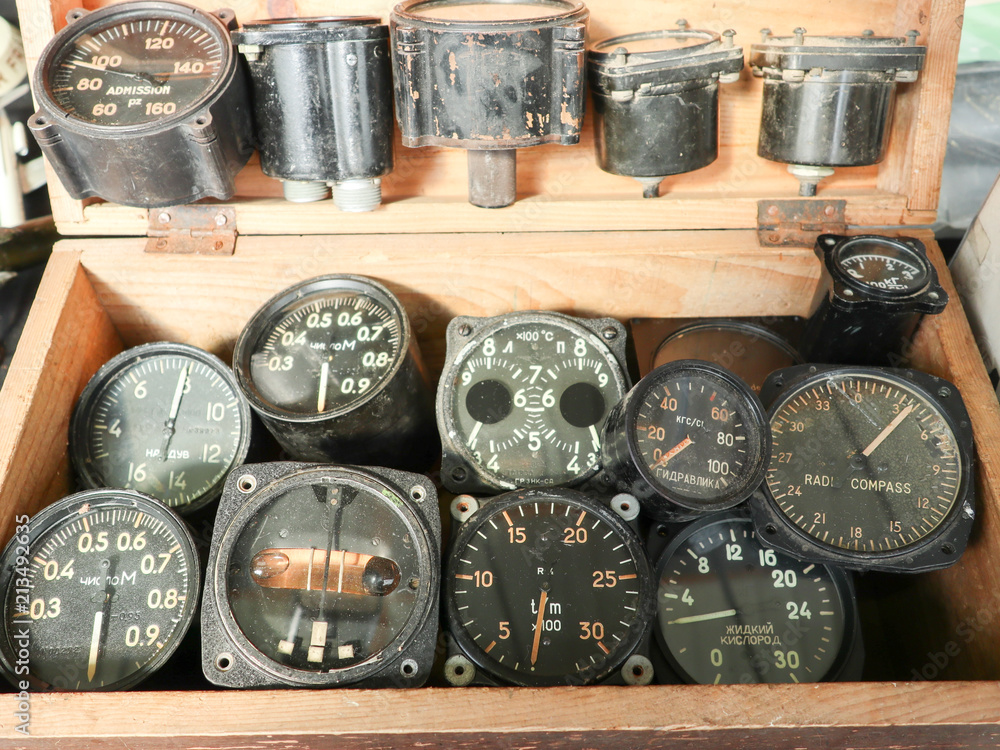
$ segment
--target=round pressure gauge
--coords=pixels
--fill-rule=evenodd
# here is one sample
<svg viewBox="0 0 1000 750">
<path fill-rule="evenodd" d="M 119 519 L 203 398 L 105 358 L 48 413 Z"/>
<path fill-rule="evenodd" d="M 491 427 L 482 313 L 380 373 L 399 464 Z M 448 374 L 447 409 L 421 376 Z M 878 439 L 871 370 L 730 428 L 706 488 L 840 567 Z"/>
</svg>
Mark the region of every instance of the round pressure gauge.
<svg viewBox="0 0 1000 750">
<path fill-rule="evenodd" d="M 429 674 L 436 642 L 440 555 L 440 520 L 434 484 L 424 476 L 389 470 L 279 463 L 247 465 L 232 474 L 222 497 L 210 554 L 202 616 L 203 671 L 211 682 L 230 687 L 363 685 L 404 687 L 421 685 Z"/>
<path fill-rule="evenodd" d="M 77 9 L 67 14 L 68 25 L 51 40 L 39 59 L 33 86 L 40 109 L 28 122 L 43 151 L 73 198 L 96 196 L 128 205 L 150 207 L 186 203 L 208 196 L 226 199 L 234 192 L 233 178 L 252 153 L 248 102 L 243 76 L 228 32 L 237 25 L 231 9 L 208 13 L 184 4 L 157 0 L 119 3 L 93 12 Z"/>
<path fill-rule="evenodd" d="M 192 622 L 199 595 L 199 564 L 194 542 L 182 521 L 160 501 L 129 490 L 105 489 L 82 492 L 60 500 L 30 519 L 18 518 L 19 527 L 0 558 L 0 590 L 4 602 L 3 631 L 0 641 L 0 670 L 15 685 L 23 678 L 25 665 L 35 690 L 121 690 L 134 686 L 161 667 L 176 650 Z M 31 656 L 26 660 L 20 655 L 26 650 Z"/>
<path fill-rule="evenodd" d="M 381 465 L 423 470 L 432 463 L 438 451 L 430 386 L 405 311 L 399 301 L 385 286 L 361 276 L 335 275 L 311 279 L 278 293 L 257 311 L 237 339 L 234 355 L 235 376 L 253 408 L 291 457 L 306 460 Z"/>
<path fill-rule="evenodd" d="M 164 342 L 141 345 L 121 353 L 104 365 L 87 384 L 75 408 L 70 429 L 70 458 L 80 482 L 87 487 L 119 487 L 137 490 L 153 496 L 182 513 L 193 512 L 219 496 L 228 471 L 246 458 L 251 436 L 251 413 L 230 369 L 215 356 L 191 345 Z"/>
<path fill-rule="evenodd" d="M 611 412 L 604 431 L 604 472 L 620 491 L 636 495 L 649 515 L 665 520 L 677 520 L 697 513 L 730 508 L 743 501 L 761 483 L 767 466 L 769 437 L 766 416 L 758 399 L 744 382 L 722 367 L 696 360 L 682 360 L 653 369 Z"/>
<path fill-rule="evenodd" d="M 820 368 L 805 366 L 777 372 L 767 383 L 763 396 L 774 399 L 771 411 L 772 450 L 764 494 L 753 502 L 758 533 L 763 541 L 805 559 L 834 562 L 848 567 L 906 572 L 945 567 L 956 562 L 967 542 L 974 516 L 971 434 L 968 417 L 956 386 L 941 379 L 914 371 L 867 368 Z"/>
<path fill-rule="evenodd" d="M 455 684 L 469 684 L 480 670 L 486 682 L 531 686 L 593 683 L 607 679 L 631 657 L 644 638 L 652 617 L 653 589 L 651 570 L 637 536 L 616 512 L 578 492 L 559 488 L 511 492 L 487 501 L 463 522 L 445 567 L 445 601 L 447 625 L 461 653 L 447 661 L 445 677 Z M 630 684 L 650 682 L 653 674 L 645 657 L 637 657 L 620 673 Z M 476 502 L 469 496 L 460 496 L 455 502 L 470 509 Z M 637 508 L 624 516 L 635 518 Z"/>
<path fill-rule="evenodd" d="M 684 527 L 666 548 L 655 569 L 659 579 L 657 598 L 657 640 L 671 668 L 682 681 L 704 684 L 815 682 L 859 677 L 860 641 L 853 587 L 849 576 L 834 567 L 799 561 L 760 545 L 749 518 L 726 513 L 709 517 Z"/>
<path fill-rule="evenodd" d="M 457 317 L 448 325 L 446 362 L 437 393 L 437 418 L 443 445 L 441 481 L 452 492 L 494 492 L 529 486 L 579 484 L 595 474 L 599 463 L 601 432 L 609 410 L 623 396 L 628 387 L 624 351 L 626 335 L 623 326 L 613 319 L 585 320 L 548 312 L 521 312 L 490 318 Z"/>
</svg>

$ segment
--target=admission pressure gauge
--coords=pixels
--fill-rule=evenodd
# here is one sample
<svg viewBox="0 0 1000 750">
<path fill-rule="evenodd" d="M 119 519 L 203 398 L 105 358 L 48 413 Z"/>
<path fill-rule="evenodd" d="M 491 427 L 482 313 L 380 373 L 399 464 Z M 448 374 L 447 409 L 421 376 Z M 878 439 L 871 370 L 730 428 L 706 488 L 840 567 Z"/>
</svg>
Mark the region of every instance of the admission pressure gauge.
<svg viewBox="0 0 1000 750">
<path fill-rule="evenodd" d="M 331 275 L 307 280 L 277 294 L 257 310 L 236 341 L 233 366 L 240 386 L 255 411 L 288 454 L 296 459 L 359 464 L 374 464 L 418 470 L 426 469 L 438 454 L 431 388 L 405 310 L 397 298 L 384 285 L 357 275 Z"/>
<path fill-rule="evenodd" d="M 872 235 L 853 236 L 820 235 L 814 248 L 824 266 L 812 313 L 805 327 L 803 348 L 809 361 L 836 364 L 898 365 L 923 315 L 942 313 L 948 301 L 948 294 L 939 283 L 936 271 L 928 258 L 924 244 L 915 238 Z"/>
<path fill-rule="evenodd" d="M 662 520 L 679 520 L 706 512 L 730 508 L 745 500 L 761 483 L 767 466 L 769 438 L 766 416 L 758 398 L 742 380 L 718 365 L 696 360 L 684 360 L 661 366 L 642 379 L 612 411 L 606 423 L 603 444 L 603 474 L 621 491 L 637 496 L 647 514 Z"/>
<path fill-rule="evenodd" d="M 621 324 L 612 319 L 585 320 L 554 313 L 531 311 L 486 318 L 457 317 L 448 324 L 446 362 L 437 393 L 437 418 L 442 441 L 442 482 L 450 491 L 492 493 L 522 487 L 582 483 L 594 475 L 598 469 L 602 428 L 610 408 L 621 399 L 628 387 L 625 359 L 626 332 Z"/>
<path fill-rule="evenodd" d="M 446 661 L 445 676 L 453 685 L 502 684 L 533 686 L 606 682 L 647 685 L 653 677 L 651 663 L 640 653 L 652 619 L 654 588 L 649 564 L 636 534 L 622 519 L 634 519 L 638 510 L 627 502 L 617 502 L 617 512 L 577 491 L 558 488 L 507 493 L 483 502 L 481 508 L 471 496 L 458 496 L 452 510 L 463 523 L 452 546 L 445 570 L 446 622 L 458 651 Z"/>
<path fill-rule="evenodd" d="M 0 670 L 13 685 L 24 679 L 24 649 L 29 653 L 28 674 L 33 690 L 122 690 L 134 686 L 160 668 L 176 650 L 192 622 L 199 597 L 199 563 L 193 539 L 181 520 L 164 503 L 131 490 L 103 489 L 77 493 L 51 505 L 32 518 L 19 517 L 17 532 L 0 557 L 0 590 L 4 601 L 3 632 L 0 641 Z"/>
<path fill-rule="evenodd" d="M 245 80 L 228 33 L 236 24 L 234 13 L 227 9 L 209 13 L 184 4 L 159 0 L 118 3 L 93 12 L 77 8 L 67 15 L 68 25 L 49 42 L 39 59 L 32 86 L 40 109 L 27 123 L 69 194 L 77 199 L 95 196 L 130 206 L 155 207 L 185 203 L 209 196 L 227 200 L 234 192 L 234 177 L 253 151 Z"/>
<path fill-rule="evenodd" d="M 761 546 L 749 518 L 724 512 L 692 523 L 678 532 L 657 563 L 657 641 L 670 667 L 680 681 L 703 684 L 794 683 L 860 678 L 862 654 L 854 593 L 850 577 L 835 567 L 800 561 Z M 666 677 L 658 667 L 658 678 Z"/>
<path fill-rule="evenodd" d="M 385 469 L 276 463 L 247 465 L 232 473 L 221 500 L 208 564 L 202 614 L 202 668 L 208 680 L 229 687 L 303 686 L 416 687 L 428 678 L 436 644 L 440 561 L 440 518 L 435 487 L 425 476 Z"/>
<path fill-rule="evenodd" d="M 736 82 L 743 67 L 743 50 L 732 45 L 735 32 L 728 30 L 721 36 L 715 32 L 689 29 L 686 20 L 679 20 L 677 29 L 641 32 L 596 41 L 588 53 L 588 72 L 595 105 L 595 139 L 599 165 L 605 171 L 635 178 L 642 184 L 644 198 L 657 198 L 660 184 L 666 176 L 692 171 L 710 165 L 718 157 L 719 82 Z"/>
<path fill-rule="evenodd" d="M 834 168 L 873 165 L 883 160 L 889 138 L 891 115 L 897 82 L 915 82 L 924 62 L 927 48 L 914 44 L 919 32 L 909 31 L 905 37 L 877 37 L 869 30 L 861 36 L 806 36 L 806 30 L 798 27 L 790 37 L 773 37 L 769 29 L 763 29 L 761 43 L 752 46 L 749 61 L 754 75 L 764 79 L 762 115 L 757 154 L 764 158 L 788 164 L 788 171 L 800 180 L 800 196 L 815 196 L 818 181 L 834 173 Z"/>
<path fill-rule="evenodd" d="M 251 412 L 230 369 L 215 356 L 191 345 L 162 342 L 135 347 L 119 354 L 103 366 L 88 383 L 76 405 L 70 426 L 69 455 L 78 479 L 86 487 L 123 487 L 152 495 L 181 513 L 193 512 L 219 496 L 228 471 L 246 458 L 251 438 Z"/>
<path fill-rule="evenodd" d="M 772 452 L 764 492 L 752 500 L 756 530 L 763 543 L 806 560 L 835 563 L 849 568 L 913 572 L 946 567 L 956 562 L 967 544 L 974 517 L 973 441 L 968 415 L 956 386 L 944 380 L 918 371 L 872 368 L 799 366 L 773 374 L 761 394 L 771 405 Z"/>
</svg>

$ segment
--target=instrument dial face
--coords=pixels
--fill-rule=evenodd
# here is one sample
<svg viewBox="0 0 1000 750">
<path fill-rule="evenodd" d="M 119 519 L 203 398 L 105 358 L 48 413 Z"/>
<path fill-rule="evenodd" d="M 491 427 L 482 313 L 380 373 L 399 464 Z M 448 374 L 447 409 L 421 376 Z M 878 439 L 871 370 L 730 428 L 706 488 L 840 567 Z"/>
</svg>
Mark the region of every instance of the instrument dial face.
<svg viewBox="0 0 1000 750">
<path fill-rule="evenodd" d="M 860 286 L 879 290 L 888 294 L 908 295 L 918 292 L 926 286 L 928 279 L 927 261 L 906 245 L 888 239 L 861 238 L 845 242 L 836 252 L 836 262 L 843 275 Z"/>
<path fill-rule="evenodd" d="M 734 505 L 746 497 L 762 480 L 767 458 L 767 428 L 763 408 L 745 383 L 721 368 L 698 361 L 681 361 L 660 367 L 641 380 L 630 399 L 632 449 L 644 477 L 664 497 L 692 510 L 705 510 Z"/>
<path fill-rule="evenodd" d="M 446 401 L 444 434 L 452 434 L 462 457 L 493 485 L 506 488 L 566 484 L 582 480 L 596 471 L 600 455 L 600 438 L 609 409 L 625 395 L 626 381 L 620 365 L 599 337 L 575 322 L 534 313 L 531 319 L 506 318 L 501 324 L 483 329 L 460 353 L 442 381 Z"/>
<path fill-rule="evenodd" d="M 234 519 L 223 541 L 217 569 L 218 589 L 248 647 L 263 656 L 267 667 L 283 668 L 283 674 L 332 672 L 374 663 L 382 653 L 392 654 L 404 646 L 425 615 L 434 593 L 428 535 L 396 490 L 362 472 L 330 468 L 305 471 L 277 481 L 267 487 Z"/>
<path fill-rule="evenodd" d="M 399 302 L 383 287 L 360 277 L 330 277 L 314 279 L 279 295 L 257 313 L 241 337 L 248 336 L 245 369 L 237 363 L 238 372 L 252 401 L 272 412 L 285 415 L 311 416 L 344 412 L 371 398 L 396 371 L 408 345 L 408 331 Z"/>
<path fill-rule="evenodd" d="M 815 682 L 823 680 L 837 663 L 853 625 L 853 598 L 845 579 L 823 565 L 802 562 L 760 546 L 749 519 L 726 517 L 686 527 L 666 550 L 657 567 L 659 585 L 657 597 L 659 641 L 673 666 L 686 681 L 703 684 Z"/>
<path fill-rule="evenodd" d="M 788 520 L 804 534 L 829 547 L 867 553 L 889 552 L 914 545 L 929 537 L 954 510 L 963 476 L 956 438 L 947 418 L 929 395 L 901 378 L 846 369 L 820 374 L 793 388 L 771 409 L 772 453 L 766 484 L 771 498 Z"/>
<path fill-rule="evenodd" d="M 48 72 L 47 91 L 58 106 L 73 118 L 89 123 L 110 126 L 140 125 L 182 115 L 212 90 L 221 78 L 228 59 L 226 51 L 230 43 L 227 36 L 199 12 L 136 9 L 97 23 L 87 24 L 86 18 L 76 21 L 82 29 L 56 55 Z"/>
<path fill-rule="evenodd" d="M 228 367 L 217 358 L 197 348 L 181 344 L 164 343 L 141 346 L 122 353 L 102 368 L 87 386 L 77 406 L 71 431 L 71 454 L 81 480 L 90 487 L 121 487 L 149 494 L 182 512 L 193 510 L 219 495 L 229 469 L 246 457 L 250 435 L 250 411 Z"/>
<path fill-rule="evenodd" d="M 136 493 L 119 490 L 91 490 L 61 500 L 28 522 L 30 541 L 26 554 L 18 556 L 16 536 L 4 553 L 3 574 L 6 631 L 2 646 L 6 660 L 25 642 L 30 643 L 30 674 L 43 688 L 72 691 L 126 689 L 155 671 L 176 649 L 192 621 L 199 594 L 198 560 L 193 541 L 180 520 L 160 502 Z"/>
<path fill-rule="evenodd" d="M 446 569 L 446 604 L 453 634 L 469 658 L 491 673 L 511 683 L 527 685 L 582 684 L 597 681 L 619 666 L 634 650 L 652 613 L 652 582 L 648 564 L 633 532 L 605 507 L 573 491 L 539 491 L 532 493 L 509 493 L 489 502 L 463 525 Z"/>
</svg>

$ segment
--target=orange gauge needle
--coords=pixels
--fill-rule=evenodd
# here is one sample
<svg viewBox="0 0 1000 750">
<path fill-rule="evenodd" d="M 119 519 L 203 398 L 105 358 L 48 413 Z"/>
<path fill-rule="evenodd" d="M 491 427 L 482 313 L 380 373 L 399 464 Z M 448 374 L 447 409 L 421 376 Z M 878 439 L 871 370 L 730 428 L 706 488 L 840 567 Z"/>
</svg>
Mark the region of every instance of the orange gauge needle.
<svg viewBox="0 0 1000 750">
<path fill-rule="evenodd" d="M 540 642 L 541 635 L 543 628 L 544 613 L 547 600 L 547 592 L 542 590 L 540 598 L 533 642 L 530 661 L 533 666 L 536 663 Z"/>
<path fill-rule="evenodd" d="M 882 431 L 861 454 L 867 458 L 885 440 L 914 409 L 915 404 L 911 404 L 901 411 Z"/>
<path fill-rule="evenodd" d="M 663 454 L 661 458 L 654 464 L 652 468 L 655 469 L 665 465 L 669 460 L 694 443 L 688 436 L 677 445 Z"/>
</svg>

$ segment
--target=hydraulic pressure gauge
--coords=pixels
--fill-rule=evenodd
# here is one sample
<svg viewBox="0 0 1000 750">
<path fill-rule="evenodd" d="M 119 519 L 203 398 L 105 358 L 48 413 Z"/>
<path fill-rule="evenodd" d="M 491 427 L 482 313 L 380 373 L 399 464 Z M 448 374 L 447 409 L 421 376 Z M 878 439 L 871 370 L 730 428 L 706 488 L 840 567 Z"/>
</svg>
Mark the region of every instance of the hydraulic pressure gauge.
<svg viewBox="0 0 1000 750">
<path fill-rule="evenodd" d="M 381 465 L 417 470 L 427 469 L 438 453 L 431 389 L 406 313 L 398 299 L 383 285 L 361 276 L 335 275 L 310 279 L 278 293 L 258 310 L 236 340 L 233 365 L 239 383 L 254 410 L 291 457 L 304 460 Z"/>
<path fill-rule="evenodd" d="M 437 415 L 443 450 L 441 477 L 444 485 L 453 492 L 495 492 L 522 487 L 581 483 L 595 474 L 599 463 L 601 432 L 608 412 L 628 388 L 624 350 L 626 336 L 623 326 L 613 319 L 585 320 L 548 312 L 521 312 L 489 318 L 458 317 L 448 325 L 446 362 L 437 394 Z"/>
<path fill-rule="evenodd" d="M 671 541 L 656 566 L 659 583 L 657 598 L 657 640 L 673 672 L 686 683 L 715 684 L 813 682 L 859 678 L 862 653 L 853 589 L 849 576 L 834 567 L 802 562 L 761 546 L 749 518 L 728 513 L 712 516 L 688 525 Z"/>
<path fill-rule="evenodd" d="M 771 405 L 772 452 L 764 492 L 752 500 L 755 524 L 761 541 L 802 559 L 839 564 L 851 568 L 911 572 L 946 567 L 956 562 L 967 544 L 974 517 L 973 444 L 969 418 L 957 388 L 947 381 L 917 371 L 871 368 L 802 366 L 781 371 L 769 377 L 762 395 Z"/>
<path fill-rule="evenodd" d="M 134 686 L 160 668 L 176 650 L 192 622 L 199 597 L 199 563 L 193 539 L 181 520 L 160 501 L 130 490 L 104 489 L 78 493 L 54 503 L 29 520 L 17 519 L 21 525 L 0 558 L 0 588 L 4 604 L 3 633 L 0 639 L 0 671 L 16 686 L 26 666 L 34 690 L 122 690 Z"/>
<path fill-rule="evenodd" d="M 464 522 L 455 539 L 445 569 L 446 624 L 460 652 L 448 658 L 445 675 L 452 684 L 507 684 L 531 686 L 593 683 L 608 680 L 645 685 L 654 677 L 648 660 L 636 651 L 643 643 L 652 619 L 654 589 L 650 567 L 636 535 L 617 512 L 577 491 L 558 488 L 511 492 L 486 501 L 475 513 L 476 500 L 460 495 L 453 504 Z M 638 509 L 618 503 L 624 518 L 635 518 Z"/>
<path fill-rule="evenodd" d="M 647 513 L 662 520 L 680 520 L 698 513 L 731 508 L 744 500 L 762 482 L 768 459 L 769 432 L 764 410 L 756 396 L 743 381 L 722 367 L 698 360 L 684 360 L 661 366 L 642 379 L 612 411 L 605 425 L 603 474 L 620 490 L 637 496 Z"/>
<path fill-rule="evenodd" d="M 203 673 L 215 684 L 232 687 L 305 686 L 415 687 L 428 678 L 436 646 L 440 558 L 440 520 L 435 487 L 425 476 L 384 469 L 275 463 L 246 465 L 231 474 L 220 504 L 208 565 L 202 615 Z"/>
<path fill-rule="evenodd" d="M 230 369 L 215 356 L 191 345 L 162 342 L 139 346 L 122 352 L 103 366 L 88 383 L 75 408 L 70 428 L 69 453 L 79 481 L 86 487 L 118 487 L 136 490 L 154 496 L 181 513 L 193 512 L 219 496 L 228 471 L 246 458 L 251 438 L 251 413 Z"/>
<path fill-rule="evenodd" d="M 924 314 L 941 314 L 948 301 L 948 295 L 938 281 L 937 273 L 928 258 L 924 244 L 915 238 L 872 235 L 847 236 L 820 235 L 814 249 L 824 264 L 824 273 L 818 287 L 812 313 L 805 328 L 803 348 L 810 361 L 832 364 L 899 365 L 911 337 Z"/>
<path fill-rule="evenodd" d="M 158 0 L 119 3 L 93 12 L 77 8 L 67 15 L 68 25 L 51 40 L 38 60 L 33 87 L 40 109 L 28 122 L 43 151 L 69 193 L 76 199 L 95 196 L 127 205 L 149 207 L 186 203 L 208 196 L 226 199 L 234 192 L 234 177 L 253 151 L 246 83 L 228 32 L 237 24 L 231 9 L 208 13 L 184 4 Z"/>
</svg>

